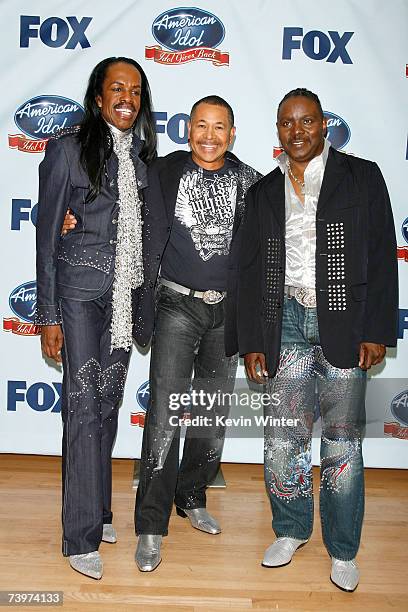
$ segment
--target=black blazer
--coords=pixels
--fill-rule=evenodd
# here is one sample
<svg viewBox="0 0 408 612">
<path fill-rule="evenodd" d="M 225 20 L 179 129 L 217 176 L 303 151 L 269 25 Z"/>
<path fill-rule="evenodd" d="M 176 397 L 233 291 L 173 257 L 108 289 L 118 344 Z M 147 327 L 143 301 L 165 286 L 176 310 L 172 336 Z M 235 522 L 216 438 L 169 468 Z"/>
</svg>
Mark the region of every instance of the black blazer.
<svg viewBox="0 0 408 612">
<path fill-rule="evenodd" d="M 112 154 L 107 162 L 100 193 L 93 202 L 85 203 L 89 187 L 89 179 L 80 161 L 80 148 L 75 134 L 68 134 L 49 140 L 44 158 L 39 167 L 39 195 L 36 231 L 37 245 L 37 304 L 36 323 L 42 325 L 61 323 L 58 302 L 59 297 L 83 301 L 95 299 L 105 293 L 113 281 L 118 209 L 117 173 L 118 163 L 116 155 Z M 138 156 L 142 143 L 135 135 L 131 151 L 135 166 L 138 183 L 141 190 L 147 183 L 145 166 Z M 60 235 L 61 226 L 68 206 L 77 219 L 77 226 L 65 236 Z"/>
<path fill-rule="evenodd" d="M 397 334 L 398 288 L 395 232 L 391 207 L 386 185 L 378 166 L 374 163 L 330 149 L 317 208 L 316 221 L 316 288 L 318 321 L 321 345 L 326 358 L 335 367 L 350 368 L 358 366 L 359 346 L 363 341 L 395 346 Z M 252 352 L 260 352 L 266 355 L 268 373 L 271 378 L 276 372 L 280 352 L 285 271 L 285 199 L 284 176 L 278 167 L 248 191 L 240 258 L 238 301 L 238 342 L 240 355 Z M 342 254 L 344 255 L 344 275 L 335 268 Z M 345 297 L 345 303 L 337 299 L 338 292 Z"/>
<path fill-rule="evenodd" d="M 144 259 L 145 281 L 141 291 L 136 315 L 133 335 L 138 344 L 145 346 L 149 341 L 153 330 L 155 313 L 154 302 L 155 289 L 162 257 L 170 235 L 175 213 L 175 208 L 180 180 L 185 166 L 190 155 L 188 151 L 176 151 L 164 157 L 158 158 L 148 167 L 148 187 L 145 192 L 144 223 L 143 229 L 144 237 Z M 231 291 L 230 287 L 237 282 L 239 228 L 244 209 L 244 198 L 249 187 L 257 181 L 262 175 L 242 162 L 233 153 L 227 152 L 226 157 L 237 164 L 239 177 L 233 231 L 229 256 L 229 264 L 230 272 L 228 281 L 227 294 Z M 227 303 L 226 325 L 235 327 L 236 313 L 236 303 Z M 232 335 L 226 332 L 226 337 Z"/>
</svg>

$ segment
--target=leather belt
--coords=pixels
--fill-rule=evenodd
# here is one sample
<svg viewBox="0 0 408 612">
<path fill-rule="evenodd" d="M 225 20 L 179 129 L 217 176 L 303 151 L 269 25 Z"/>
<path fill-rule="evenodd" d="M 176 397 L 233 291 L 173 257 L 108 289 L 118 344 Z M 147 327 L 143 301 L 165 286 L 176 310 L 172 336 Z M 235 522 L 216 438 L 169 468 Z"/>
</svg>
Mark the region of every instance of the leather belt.
<svg viewBox="0 0 408 612">
<path fill-rule="evenodd" d="M 284 288 L 284 294 L 290 298 L 294 297 L 300 304 L 306 308 L 316 308 L 316 293 L 314 289 L 310 288 L 301 287 L 297 287 L 285 285 Z"/>
<path fill-rule="evenodd" d="M 159 283 L 170 288 L 182 294 L 201 299 L 207 304 L 216 304 L 222 301 L 226 294 L 226 292 L 220 292 L 215 290 L 211 290 L 201 291 L 191 289 L 183 286 L 177 283 L 161 278 Z"/>
</svg>

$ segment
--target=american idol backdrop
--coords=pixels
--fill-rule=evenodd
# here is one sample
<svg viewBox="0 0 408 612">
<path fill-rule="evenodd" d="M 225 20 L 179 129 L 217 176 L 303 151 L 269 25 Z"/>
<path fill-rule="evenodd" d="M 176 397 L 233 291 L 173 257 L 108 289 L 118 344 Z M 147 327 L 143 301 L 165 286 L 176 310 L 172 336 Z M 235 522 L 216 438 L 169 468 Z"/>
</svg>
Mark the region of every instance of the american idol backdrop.
<svg viewBox="0 0 408 612">
<path fill-rule="evenodd" d="M 301 85 L 319 93 L 328 122 L 328 137 L 334 147 L 377 162 L 384 174 L 392 200 L 397 234 L 400 284 L 399 340 L 397 349 L 389 351 L 385 367 L 376 368 L 368 385 L 365 454 L 367 466 L 408 467 L 408 210 L 406 188 L 408 165 L 408 129 L 406 118 L 408 83 L 408 51 L 407 44 L 408 3 L 404 0 L 393 0 L 392 9 L 382 0 L 340 0 L 332 5 L 322 0 L 306 3 L 302 0 L 202 1 L 180 5 L 169 0 L 125 0 L 117 5 L 107 0 L 89 0 L 85 3 L 17 0 L 2 4 L 2 108 L 0 116 L 1 142 L 1 217 L 2 281 L 0 286 L 2 319 L 1 354 L 0 452 L 59 454 L 61 442 L 60 404 L 62 371 L 41 357 L 38 329 L 33 323 L 36 298 L 35 269 L 35 230 L 38 188 L 38 170 L 48 139 L 59 130 L 76 124 L 82 118 L 82 100 L 88 76 L 96 63 L 107 56 L 130 56 L 142 63 L 152 86 L 160 154 L 187 147 L 187 123 L 190 106 L 200 97 L 214 93 L 226 98 L 235 109 L 237 134 L 233 149 L 240 158 L 265 174 L 273 168 L 280 149 L 275 126 L 276 106 L 286 92 Z M 149 392 L 148 375 L 149 355 L 133 350 L 115 450 L 115 457 L 139 457 L 143 427 Z M 262 462 L 262 428 L 231 428 L 222 459 L 237 462 Z M 239 366 L 237 387 L 246 388 L 243 366 Z M 316 437 L 313 458 L 318 461 L 318 441 Z"/>
</svg>

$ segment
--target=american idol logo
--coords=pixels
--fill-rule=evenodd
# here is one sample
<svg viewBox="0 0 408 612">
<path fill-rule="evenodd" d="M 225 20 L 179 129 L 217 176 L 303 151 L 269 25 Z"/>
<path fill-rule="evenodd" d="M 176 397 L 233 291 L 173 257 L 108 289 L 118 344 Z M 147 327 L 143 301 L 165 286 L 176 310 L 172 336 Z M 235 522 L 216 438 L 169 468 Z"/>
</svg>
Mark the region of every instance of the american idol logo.
<svg viewBox="0 0 408 612">
<path fill-rule="evenodd" d="M 225 35 L 225 29 L 219 18 L 207 11 L 195 8 L 179 8 L 164 12 L 155 20 L 152 26 L 152 34 L 159 44 L 172 51 L 180 51 L 197 47 L 218 47 L 224 39 Z"/>
<path fill-rule="evenodd" d="M 35 315 L 37 291 L 36 290 L 36 281 L 30 281 L 20 285 L 11 292 L 9 299 L 9 305 L 14 314 L 19 317 L 24 321 L 32 323 Z"/>
<path fill-rule="evenodd" d="M 50 137 L 54 136 L 62 129 L 71 127 L 80 123 L 84 114 L 84 109 L 79 103 L 71 99 L 60 96 L 48 95 L 37 96 L 23 103 L 15 112 L 14 119 L 16 125 L 24 134 L 19 134 L 9 135 L 9 146 L 25 152 L 43 152 L 47 141 Z"/>
<path fill-rule="evenodd" d="M 403 261 L 408 262 L 408 246 L 404 245 L 402 246 L 397 246 L 397 257 L 398 259 Z M 408 244 L 408 218 L 406 218 L 403 222 L 401 228 L 401 232 L 404 239 L 407 244 Z"/>
<path fill-rule="evenodd" d="M 332 146 L 336 149 L 341 149 L 345 147 L 349 141 L 351 136 L 351 132 L 349 127 L 345 120 L 336 114 L 328 111 L 324 111 L 324 115 L 327 121 L 327 136 Z"/>
<path fill-rule="evenodd" d="M 39 327 L 33 323 L 36 309 L 37 293 L 35 281 L 29 281 L 20 285 L 13 290 L 9 297 L 9 306 L 15 317 L 3 318 L 3 330 L 7 332 L 11 332 L 18 335 L 37 335 L 41 332 Z"/>
<path fill-rule="evenodd" d="M 389 436 L 401 439 L 408 439 L 408 390 L 404 390 L 394 397 L 391 403 L 390 408 L 392 416 L 395 420 L 391 422 L 384 422 L 384 433 Z"/>
<path fill-rule="evenodd" d="M 401 231 L 402 231 L 402 235 L 406 243 L 408 244 L 408 217 L 407 217 L 402 224 Z"/>
<path fill-rule="evenodd" d="M 225 29 L 223 24 L 217 16 L 210 12 L 202 9 L 191 7 L 178 7 L 161 13 L 154 21 L 152 25 L 152 34 L 154 38 L 161 46 L 146 47 L 145 59 L 153 59 L 156 63 L 167 64 L 181 64 L 195 60 L 207 60 L 218 66 L 229 64 L 229 54 L 215 50 L 223 42 L 225 35 Z"/>
<path fill-rule="evenodd" d="M 149 400 L 150 396 L 150 388 L 149 381 L 146 381 L 139 387 L 136 393 L 136 398 L 137 402 L 141 408 L 145 411 L 147 410 Z"/>
<path fill-rule="evenodd" d="M 135 412 L 131 412 L 130 421 L 131 425 L 135 426 L 144 427 L 146 410 L 147 410 L 150 397 L 150 386 L 149 381 L 145 381 L 138 389 L 136 393 L 136 400 L 138 404 L 142 411 Z"/>
<path fill-rule="evenodd" d="M 54 135 L 60 130 L 80 123 L 84 113 L 83 107 L 76 102 L 68 98 L 50 95 L 52 96 L 37 96 L 27 101 L 18 108 L 15 114 L 14 119 L 17 126 L 22 132 L 31 137 L 39 139 L 44 138 L 48 138 Z"/>
<path fill-rule="evenodd" d="M 403 425 L 408 426 L 408 389 L 400 393 L 394 397 L 391 403 L 391 412 L 394 417 Z"/>
</svg>

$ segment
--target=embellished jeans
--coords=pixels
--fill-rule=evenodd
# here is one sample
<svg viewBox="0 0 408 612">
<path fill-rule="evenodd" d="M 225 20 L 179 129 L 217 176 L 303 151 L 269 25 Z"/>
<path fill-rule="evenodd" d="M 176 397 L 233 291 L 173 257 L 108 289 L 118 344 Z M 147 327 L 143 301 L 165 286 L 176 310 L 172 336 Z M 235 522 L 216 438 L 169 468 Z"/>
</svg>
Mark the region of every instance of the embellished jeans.
<svg viewBox="0 0 408 612">
<path fill-rule="evenodd" d="M 316 400 L 320 409 L 322 425 L 321 455 L 320 511 L 324 543 L 330 555 L 340 560 L 351 560 L 356 556 L 359 546 L 364 509 L 364 480 L 361 438 L 365 422 L 365 396 L 366 374 L 361 368 L 341 369 L 332 366 L 326 359 L 320 346 L 316 308 L 305 308 L 294 299 L 285 297 L 280 360 L 276 376 L 269 382 L 269 391 L 273 398 L 273 406 L 266 407 L 266 415 L 274 418 L 265 429 L 265 481 L 272 508 L 273 518 L 272 525 L 277 537 L 286 536 L 306 540 L 311 536 L 313 525 L 313 499 L 311 449 L 311 439 Z M 293 427 L 282 425 L 282 418 L 298 420 Z"/>
<path fill-rule="evenodd" d="M 62 515 L 63 529 L 63 555 L 70 555 L 86 553 L 98 550 L 102 537 L 103 523 L 112 523 L 111 500 L 112 492 L 111 453 L 117 430 L 118 409 L 123 393 L 130 353 L 121 349 L 110 352 L 111 288 L 102 297 L 91 301 L 60 300 L 64 343 L 62 353 L 64 373 L 62 391 L 63 440 L 62 447 L 63 499 Z"/>
<path fill-rule="evenodd" d="M 166 535 L 173 502 L 182 509 L 192 509 L 206 506 L 206 489 L 217 473 L 224 443 L 225 425 L 216 421 L 228 414 L 229 402 L 217 401 L 218 393 L 231 393 L 234 386 L 238 357 L 226 358 L 224 346 L 224 301 L 213 305 L 206 304 L 200 299 L 183 295 L 163 285 L 158 288 L 158 301 L 150 368 L 150 403 L 147 411 L 142 445 L 140 479 L 137 493 L 135 513 L 135 529 L 137 534 L 157 534 Z M 180 422 L 187 413 L 199 423 L 187 426 L 182 459 L 179 467 Z M 177 406 L 177 397 L 192 400 L 183 402 L 184 406 Z"/>
</svg>

